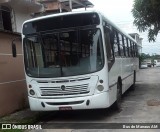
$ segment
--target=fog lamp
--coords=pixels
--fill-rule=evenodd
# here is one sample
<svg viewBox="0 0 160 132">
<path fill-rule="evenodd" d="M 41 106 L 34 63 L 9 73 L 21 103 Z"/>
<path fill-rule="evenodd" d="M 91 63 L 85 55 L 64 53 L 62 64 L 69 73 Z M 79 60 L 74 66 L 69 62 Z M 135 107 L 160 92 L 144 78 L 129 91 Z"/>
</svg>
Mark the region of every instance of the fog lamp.
<svg viewBox="0 0 160 132">
<path fill-rule="evenodd" d="M 98 85 L 97 88 L 99 91 L 103 91 L 104 89 L 104 87 L 102 85 Z"/>
<path fill-rule="evenodd" d="M 29 93 L 32 95 L 35 95 L 35 91 L 32 89 L 30 91 L 29 89 Z"/>
</svg>

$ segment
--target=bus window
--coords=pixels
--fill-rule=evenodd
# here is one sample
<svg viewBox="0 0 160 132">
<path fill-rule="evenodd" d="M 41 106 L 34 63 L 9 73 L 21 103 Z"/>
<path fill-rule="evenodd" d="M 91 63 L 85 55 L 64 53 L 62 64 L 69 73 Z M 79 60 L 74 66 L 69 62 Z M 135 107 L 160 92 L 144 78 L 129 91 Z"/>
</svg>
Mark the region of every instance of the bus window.
<svg viewBox="0 0 160 132">
<path fill-rule="evenodd" d="M 119 41 L 118 32 L 116 32 L 117 43 L 118 47 L 118 55 L 121 56 L 120 45 Z"/>
<path fill-rule="evenodd" d="M 28 46 L 25 45 L 23 46 L 25 46 L 24 49 L 24 51 L 28 54 L 25 54 L 25 58 L 29 61 L 25 61 L 25 64 L 29 67 L 37 67 L 38 64 L 40 66 L 38 67 L 43 67 L 44 65 L 42 57 L 42 53 L 41 50 L 42 48 L 40 44 L 39 38 L 36 36 L 32 36 L 34 37 L 28 38 L 28 41 L 25 40 L 27 39 L 24 40 Z"/>
<path fill-rule="evenodd" d="M 81 51 L 81 56 L 79 64 L 83 65 L 82 66 L 82 69 L 83 71 L 88 70 L 87 73 L 90 69 L 92 71 L 96 71 L 101 69 L 104 63 L 104 57 L 102 43 L 101 33 L 100 30 L 96 29 L 86 29 L 84 30 L 80 30 L 80 41 L 81 49 L 80 47 Z"/>
<path fill-rule="evenodd" d="M 132 41 L 131 43 L 132 55 L 133 58 L 134 56 L 134 43 Z"/>
<path fill-rule="evenodd" d="M 99 70 L 103 68 L 104 62 L 104 57 L 102 43 L 102 38 L 100 29 L 91 29 L 85 28 L 87 29 L 80 29 L 72 30 L 56 33 L 51 33 L 40 35 L 38 36 L 42 39 L 37 39 L 38 37 L 26 37 L 24 43 L 26 69 L 28 75 L 36 77 L 58 77 L 85 74 L 94 72 Z"/>
<path fill-rule="evenodd" d="M 123 39 L 124 37 L 124 40 L 125 52 L 126 57 L 130 56 L 128 54 L 128 47 L 127 43 L 127 39 L 124 35 Z"/>
<path fill-rule="evenodd" d="M 136 46 L 134 42 L 133 44 L 133 54 L 135 58 L 136 56 Z"/>
<path fill-rule="evenodd" d="M 128 57 L 130 57 L 130 53 L 129 46 L 129 40 L 130 39 L 126 38 L 127 47 Z"/>
<path fill-rule="evenodd" d="M 138 47 L 136 43 L 135 46 L 135 56 L 138 57 Z"/>
<path fill-rule="evenodd" d="M 58 57 L 58 51 L 59 53 L 58 46 L 58 38 L 57 34 L 47 34 L 42 36 L 43 40 L 43 50 L 45 63 L 45 67 L 52 67 L 54 65 L 58 65 L 60 64 L 56 62 L 59 60 Z"/>
<path fill-rule="evenodd" d="M 60 54 L 61 66 L 66 67 L 70 66 L 77 65 L 78 61 L 79 61 L 80 55 L 78 51 L 79 46 L 78 43 L 78 36 L 77 31 L 67 31 L 69 32 L 64 32 L 60 33 L 60 52 L 61 50 Z"/>
<path fill-rule="evenodd" d="M 113 57 L 114 57 L 111 43 L 110 39 L 110 35 L 108 31 L 106 30 L 104 30 L 105 46 L 106 44 L 107 58 L 109 59 L 113 59 Z"/>
<path fill-rule="evenodd" d="M 130 48 L 129 46 L 130 52 L 130 56 L 133 57 L 133 55 L 132 44 L 131 40 L 129 40 L 129 44 Z"/>
<path fill-rule="evenodd" d="M 121 54 L 119 54 L 118 41 L 117 34 L 116 36 L 117 32 L 115 31 L 113 32 L 114 36 L 114 54 L 115 56 L 119 56 Z"/>
<path fill-rule="evenodd" d="M 122 34 L 122 39 L 123 51 L 125 57 L 126 55 L 126 49 L 124 40 L 124 36 Z"/>
<path fill-rule="evenodd" d="M 114 61 L 113 47 L 112 43 L 115 41 L 113 41 L 114 39 L 110 37 L 113 37 L 113 33 L 112 35 L 110 30 L 109 32 L 108 30 L 104 28 L 104 36 L 106 48 L 108 63 L 108 70 L 109 72 L 112 66 Z"/>
<path fill-rule="evenodd" d="M 124 53 L 124 48 L 123 50 L 124 46 L 123 48 L 122 36 L 119 32 L 118 34 L 120 47 L 120 51 L 121 55 L 122 56 L 126 55 Z"/>
</svg>

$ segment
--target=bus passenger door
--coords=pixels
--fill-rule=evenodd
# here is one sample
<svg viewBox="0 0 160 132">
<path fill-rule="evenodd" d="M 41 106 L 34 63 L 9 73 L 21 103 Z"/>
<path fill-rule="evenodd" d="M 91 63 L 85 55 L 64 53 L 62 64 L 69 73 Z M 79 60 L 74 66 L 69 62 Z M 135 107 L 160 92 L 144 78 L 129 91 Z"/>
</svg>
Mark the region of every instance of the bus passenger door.
<svg viewBox="0 0 160 132">
<path fill-rule="evenodd" d="M 115 62 L 114 54 L 113 50 L 114 38 L 111 31 L 108 27 L 104 27 L 104 38 L 106 50 L 106 54 L 108 67 L 108 80 L 109 96 L 109 100 L 112 105 L 115 101 L 116 99 L 117 87 L 116 89 L 117 85 L 113 85 L 117 83 L 116 68 L 114 64 Z"/>
<path fill-rule="evenodd" d="M 112 65 L 113 65 L 115 60 L 114 55 L 113 48 L 114 40 L 114 36 L 111 34 L 113 34 L 110 29 L 107 28 L 109 27 L 104 27 L 104 36 L 106 49 L 107 57 L 108 67 L 108 71 L 110 71 L 112 67 Z"/>
</svg>

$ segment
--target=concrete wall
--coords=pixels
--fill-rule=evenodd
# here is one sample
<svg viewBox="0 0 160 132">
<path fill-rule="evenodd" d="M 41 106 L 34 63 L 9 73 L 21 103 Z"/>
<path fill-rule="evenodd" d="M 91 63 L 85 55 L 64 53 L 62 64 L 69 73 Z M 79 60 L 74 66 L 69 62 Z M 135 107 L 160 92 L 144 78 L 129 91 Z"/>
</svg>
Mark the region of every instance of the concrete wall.
<svg viewBox="0 0 160 132">
<path fill-rule="evenodd" d="M 17 52 L 18 54 L 16 58 L 13 58 L 12 55 L 11 43 L 13 39 L 19 36 L 20 35 L 17 35 L 0 31 L 0 117 L 11 113 L 17 110 L 24 108 L 25 105 L 26 107 L 27 101 L 27 92 L 25 80 L 24 71 L 22 50 L 22 46 L 21 42 L 16 42 L 17 46 Z"/>
<path fill-rule="evenodd" d="M 22 29 L 22 26 L 23 22 L 29 19 L 31 19 L 31 18 L 30 14 L 26 11 L 25 10 L 21 11 L 20 11 L 15 8 L 14 10 L 15 12 L 16 28 L 16 32 L 17 32 L 21 33 Z"/>
<path fill-rule="evenodd" d="M 23 22 L 29 19 L 31 19 L 31 13 L 39 12 L 43 10 L 43 6 L 40 4 L 30 0 L 31 1 L 27 0 L 11 0 L 9 1 L 4 1 L 0 2 L 0 5 L 6 6 L 11 9 L 12 13 L 11 14 L 13 33 L 14 32 L 22 33 L 21 32 Z"/>
</svg>

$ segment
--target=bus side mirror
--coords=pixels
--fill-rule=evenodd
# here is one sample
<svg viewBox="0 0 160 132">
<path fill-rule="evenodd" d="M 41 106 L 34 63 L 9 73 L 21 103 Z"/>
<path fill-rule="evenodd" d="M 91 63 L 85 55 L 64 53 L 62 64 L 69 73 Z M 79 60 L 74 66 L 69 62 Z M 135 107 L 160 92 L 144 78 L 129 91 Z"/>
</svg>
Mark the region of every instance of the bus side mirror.
<svg viewBox="0 0 160 132">
<path fill-rule="evenodd" d="M 17 57 L 17 55 L 16 44 L 14 43 L 16 40 L 20 40 L 21 42 L 21 37 L 18 37 L 12 40 L 12 55 L 13 57 Z"/>
<path fill-rule="evenodd" d="M 12 42 L 12 55 L 13 57 L 17 57 L 16 44 Z"/>
</svg>

